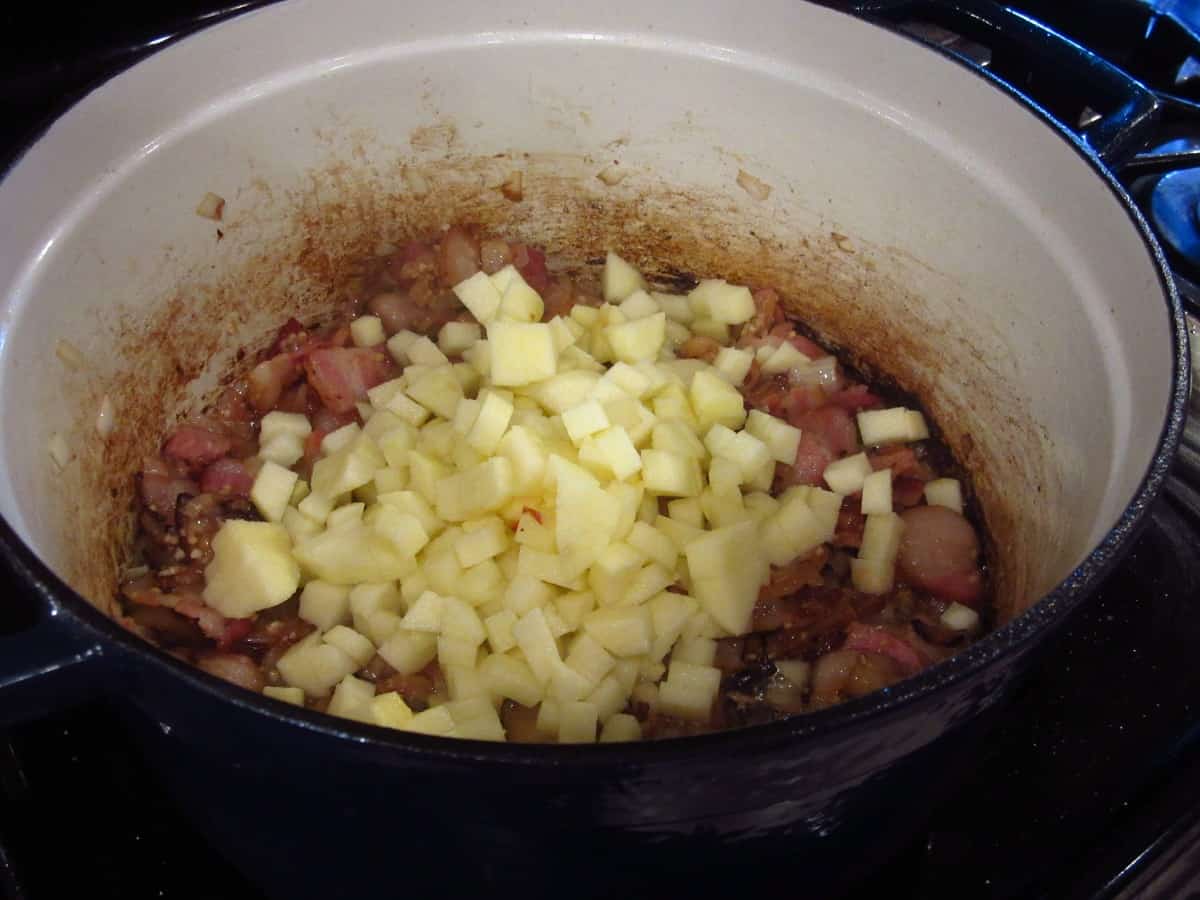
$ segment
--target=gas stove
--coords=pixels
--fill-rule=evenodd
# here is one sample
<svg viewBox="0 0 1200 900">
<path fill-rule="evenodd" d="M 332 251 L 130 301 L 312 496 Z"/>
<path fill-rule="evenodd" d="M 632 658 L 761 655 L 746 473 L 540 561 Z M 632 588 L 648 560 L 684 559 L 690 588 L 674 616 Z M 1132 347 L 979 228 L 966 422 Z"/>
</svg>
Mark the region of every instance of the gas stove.
<svg viewBox="0 0 1200 900">
<path fill-rule="evenodd" d="M 879 871 L 865 872 L 850 896 L 1011 898 L 1015 897 L 1183 897 L 1200 887 L 1200 671 L 1194 664 L 1200 644 L 1200 426 L 1192 423 L 1172 479 L 1127 560 L 1061 634 L 1049 641 L 1019 694 L 999 713 L 954 797 L 914 812 L 910 843 Z M 262 896 L 196 834 L 142 764 L 117 708 L 99 701 L 0 734 L 0 887 L 8 897 L 44 900 L 87 890 L 90 897 L 258 900 Z M 1192 312 L 1200 311 L 1200 3 L 1195 0 L 1026 0 L 1011 4 L 1133 75 L 1155 92 L 1163 113 L 1157 131 L 1141 152 L 1125 162 L 1119 173 L 1160 237 Z M 0 59 L 1 152 L 13 156 L 38 130 L 93 85 L 184 34 L 260 4 L 187 0 L 170 6 L 106 5 L 66 16 L 50 6 L 18 5 L 3 12 L 6 34 L 29 36 Z M 879 0 L 831 4 L 867 15 L 991 69 L 1076 125 L 1094 118 L 1086 81 L 1046 97 L 1037 61 L 1024 59 L 1001 35 L 981 36 L 966 28 L 953 0 Z M 21 624 L 18 589 L 0 582 L 9 597 L 0 606 L 0 630 Z"/>
</svg>

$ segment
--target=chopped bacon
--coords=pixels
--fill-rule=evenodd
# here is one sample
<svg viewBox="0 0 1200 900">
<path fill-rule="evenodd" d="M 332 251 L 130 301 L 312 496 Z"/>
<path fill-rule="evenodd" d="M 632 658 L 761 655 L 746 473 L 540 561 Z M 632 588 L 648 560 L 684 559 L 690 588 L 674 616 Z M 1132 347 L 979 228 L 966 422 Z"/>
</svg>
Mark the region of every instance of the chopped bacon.
<svg viewBox="0 0 1200 900">
<path fill-rule="evenodd" d="M 924 668 L 930 661 L 922 656 L 913 645 L 879 626 L 871 626 L 855 622 L 848 628 L 844 649 L 860 652 L 875 653 L 889 657 L 899 665 L 906 675 L 914 674 Z"/>
<path fill-rule="evenodd" d="M 218 649 L 227 650 L 250 634 L 254 626 L 254 620 L 250 618 L 227 619 L 222 634 L 217 643 Z"/>
<path fill-rule="evenodd" d="M 261 692 L 265 684 L 265 678 L 252 658 L 241 654 L 223 653 L 207 653 L 199 656 L 195 664 L 204 671 L 231 683 L 255 692 Z"/>
<path fill-rule="evenodd" d="M 778 401 L 778 412 L 776 413 L 799 427 L 798 422 L 803 416 L 820 408 L 826 404 L 827 398 L 825 391 L 818 385 L 802 384 L 788 388 Z"/>
<path fill-rule="evenodd" d="M 195 482 L 189 479 L 169 473 L 166 467 L 153 466 L 148 464 L 141 474 L 139 488 L 143 504 L 153 512 L 163 517 L 169 517 L 174 515 L 178 498 L 182 495 L 193 495 L 199 492 L 199 488 Z"/>
<path fill-rule="evenodd" d="M 917 478 L 907 476 L 893 477 L 892 494 L 894 507 L 909 508 L 918 505 L 921 501 L 924 495 L 925 482 Z"/>
<path fill-rule="evenodd" d="M 712 338 L 702 335 L 694 335 L 678 346 L 677 355 L 683 358 L 701 359 L 710 362 L 714 360 L 721 348 L 720 344 Z"/>
<path fill-rule="evenodd" d="M 372 348 L 346 348 L 336 347 L 320 349 L 308 355 L 305 361 L 305 368 L 309 383 L 318 394 L 325 405 L 336 415 L 355 411 L 355 404 L 366 397 L 367 390 L 387 379 L 391 369 L 389 362 L 380 351 Z"/>
<path fill-rule="evenodd" d="M 867 518 L 862 514 L 857 500 L 847 498 L 840 510 L 833 541 L 834 546 L 846 548 L 858 548 L 861 544 Z"/>
<path fill-rule="evenodd" d="M 274 409 L 284 390 L 300 378 L 303 373 L 299 350 L 277 355 L 256 365 L 247 376 L 247 398 L 254 409 L 260 413 L 264 413 Z"/>
<path fill-rule="evenodd" d="M 978 565 L 980 546 L 974 528 L 966 518 L 953 510 L 939 506 L 916 506 L 901 514 L 905 525 L 897 559 L 898 572 L 904 580 L 943 599 L 973 605 L 981 598 L 984 585 L 982 573 Z"/>
<path fill-rule="evenodd" d="M 739 340 L 739 346 L 747 346 L 751 340 L 763 337 L 767 334 L 782 321 L 783 313 L 777 292 L 769 288 L 757 290 L 753 294 L 756 310 L 754 317 L 743 327 Z"/>
<path fill-rule="evenodd" d="M 523 244 L 514 244 L 513 249 L 513 260 L 514 264 L 526 282 L 535 290 L 541 293 L 549 286 L 549 279 L 544 252 L 536 248 Z"/>
<path fill-rule="evenodd" d="M 225 632 L 226 619 L 216 610 L 206 605 L 200 596 L 188 594 L 182 594 L 175 597 L 172 608 L 179 614 L 195 620 L 206 636 L 216 641 L 220 640 Z"/>
<path fill-rule="evenodd" d="M 768 583 L 761 587 L 758 594 L 760 603 L 774 599 L 788 596 L 807 586 L 820 587 L 824 584 L 821 573 L 822 568 L 829 554 L 823 546 L 815 553 L 809 554 L 803 558 L 795 560 L 781 567 L 773 567 Z"/>
<path fill-rule="evenodd" d="M 830 355 L 825 349 L 813 341 L 802 335 L 792 333 L 787 339 L 792 345 L 802 353 L 812 359 L 819 359 Z"/>
<path fill-rule="evenodd" d="M 400 286 L 406 286 L 420 278 L 433 276 L 436 270 L 437 260 L 434 250 L 427 243 L 419 241 L 411 241 L 389 258 L 387 265 L 389 274 Z"/>
<path fill-rule="evenodd" d="M 805 484 L 818 485 L 826 467 L 837 458 L 857 449 L 857 431 L 854 421 L 843 408 L 832 406 L 825 406 L 798 416 L 790 421 L 802 430 L 795 461 L 788 472 L 781 473 L 783 485 Z"/>
<path fill-rule="evenodd" d="M 193 467 L 200 468 L 226 455 L 232 447 L 232 441 L 226 436 L 197 425 L 185 424 L 178 427 L 164 445 L 164 455 L 183 462 Z"/>
<path fill-rule="evenodd" d="M 854 384 L 830 395 L 827 401 L 831 403 L 853 412 L 854 411 L 879 408 L 883 406 L 883 400 L 875 394 L 871 393 L 865 384 Z"/>
<path fill-rule="evenodd" d="M 438 245 L 436 253 L 439 278 L 442 285 L 449 288 L 470 277 L 480 270 L 479 241 L 467 227 L 454 226 L 446 231 Z"/>
<path fill-rule="evenodd" d="M 910 476 L 917 470 L 919 463 L 915 452 L 911 447 L 904 445 L 893 445 L 867 451 L 868 458 L 874 470 L 891 469 L 894 476 Z"/>
<path fill-rule="evenodd" d="M 255 480 L 241 461 L 230 458 L 223 458 L 212 463 L 204 470 L 200 483 L 200 490 L 204 493 L 210 493 L 225 496 L 248 496 Z"/>
<path fill-rule="evenodd" d="M 289 318 L 287 322 L 279 329 L 268 353 L 271 357 L 296 350 L 303 344 L 307 337 L 306 329 L 301 322 L 294 318 Z"/>
</svg>

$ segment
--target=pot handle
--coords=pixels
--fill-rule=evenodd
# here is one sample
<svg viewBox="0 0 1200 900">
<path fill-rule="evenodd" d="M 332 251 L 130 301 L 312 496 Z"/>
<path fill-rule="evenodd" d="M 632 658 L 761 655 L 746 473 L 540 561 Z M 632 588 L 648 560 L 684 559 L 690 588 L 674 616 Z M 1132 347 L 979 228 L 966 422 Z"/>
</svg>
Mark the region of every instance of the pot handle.
<svg viewBox="0 0 1200 900">
<path fill-rule="evenodd" d="M 894 30 L 901 30 L 986 72 L 1039 105 L 1076 134 L 1107 165 L 1116 169 L 1140 149 L 1160 116 L 1160 102 L 1153 92 L 1133 77 L 1052 28 L 992 0 L 822 0 L 828 5 L 845 10 Z"/>
<path fill-rule="evenodd" d="M 58 603 L 53 591 L 70 591 L 22 545 L 6 521 L 0 518 L 0 572 L 10 576 L 12 585 L 29 587 L 16 589 L 2 601 L 11 609 L 17 603 L 32 606 L 33 620 L 15 632 L 0 634 L 0 727 L 38 718 L 101 693 L 107 683 L 109 669 L 99 640 Z"/>
</svg>

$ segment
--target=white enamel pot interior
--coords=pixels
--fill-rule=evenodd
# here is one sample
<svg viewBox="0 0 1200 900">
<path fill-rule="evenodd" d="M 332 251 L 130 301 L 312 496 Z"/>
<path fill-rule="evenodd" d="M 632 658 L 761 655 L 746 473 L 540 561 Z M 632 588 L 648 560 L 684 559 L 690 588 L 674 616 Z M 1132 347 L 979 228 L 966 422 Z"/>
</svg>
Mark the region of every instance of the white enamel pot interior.
<svg viewBox="0 0 1200 900">
<path fill-rule="evenodd" d="M 920 396 L 957 456 L 971 469 L 992 542 L 993 570 L 1006 620 L 1111 556 L 1161 478 L 1180 381 L 1178 310 L 1144 227 L 1115 186 L 1068 135 L 973 71 L 909 40 L 827 9 L 787 0 L 693 4 L 668 0 L 575 5 L 539 0 L 500 5 L 458 0 L 429 4 L 366 0 L 335 4 L 296 0 L 246 15 L 170 47 L 102 86 L 52 126 L 0 183 L 0 413 L 3 419 L 0 513 L 35 554 L 98 608 L 110 609 L 116 570 L 127 554 L 134 473 L 170 421 L 210 395 L 240 348 L 259 349 L 284 318 L 317 318 L 343 299 L 352 263 L 379 245 L 465 219 L 552 249 L 560 266 L 580 266 L 614 248 L 654 274 L 678 270 L 779 288 L 794 313 L 861 363 Z M 116 431 L 106 443 L 93 425 L 103 395 L 115 405 Z M 524 172 L 525 199 L 513 204 L 495 188 L 513 169 Z M 209 190 L 227 199 L 222 223 L 192 211 Z M 53 434 L 63 435 L 74 459 L 60 472 L 46 451 Z M 82 351 L 84 367 L 68 367 L 54 350 L 61 339 Z M 743 171 L 770 187 L 760 200 L 737 184 Z M 615 185 L 595 177 L 613 167 L 625 176 Z"/>
</svg>

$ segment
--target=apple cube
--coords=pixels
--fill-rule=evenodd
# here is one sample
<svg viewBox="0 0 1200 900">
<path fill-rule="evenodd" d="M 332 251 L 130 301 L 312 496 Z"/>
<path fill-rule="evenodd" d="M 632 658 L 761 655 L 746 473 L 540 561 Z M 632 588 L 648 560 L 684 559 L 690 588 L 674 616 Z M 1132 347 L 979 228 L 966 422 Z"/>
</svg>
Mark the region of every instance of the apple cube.
<svg viewBox="0 0 1200 900">
<path fill-rule="evenodd" d="M 748 288 L 729 284 L 721 279 L 707 279 L 702 281 L 689 293 L 688 298 L 694 313 L 721 323 L 735 325 L 749 321 L 755 315 L 756 309 L 752 294 Z"/>
<path fill-rule="evenodd" d="M 327 517 L 326 526 L 327 530 L 336 530 L 361 525 L 365 506 L 361 501 L 336 508 Z"/>
<path fill-rule="evenodd" d="M 760 544 L 756 522 L 746 521 L 704 534 L 687 544 L 685 552 L 692 584 L 692 593 L 704 608 L 721 627 L 734 634 L 742 634 L 749 630 L 751 614 L 761 585 L 766 581 L 769 569 Z"/>
<path fill-rule="evenodd" d="M 429 543 L 429 537 L 419 519 L 412 514 L 403 511 L 396 506 L 378 506 L 370 524 L 374 531 L 390 543 L 400 555 L 413 556 Z"/>
<path fill-rule="evenodd" d="M 681 661 L 672 661 L 665 681 L 659 685 L 658 699 L 659 707 L 666 714 L 694 721 L 706 721 L 710 717 L 712 705 L 716 698 L 721 678 L 721 671 L 711 666 L 697 665 Z"/>
<path fill-rule="evenodd" d="M 597 739 L 598 711 L 594 703 L 583 701 L 571 701 L 560 703 L 558 739 L 560 743 L 595 743 Z"/>
<path fill-rule="evenodd" d="M 490 705 L 492 701 L 492 692 L 480 674 L 479 669 L 445 664 L 442 668 L 446 680 L 447 692 L 452 703 L 458 703 L 462 701 L 481 698 Z M 451 707 L 452 715 L 455 710 Z"/>
<path fill-rule="evenodd" d="M 759 410 L 750 410 L 746 423 L 746 431 L 764 443 L 776 461 L 789 465 L 795 462 L 801 434 L 799 429 L 776 417 L 767 414 Z"/>
<path fill-rule="evenodd" d="M 825 524 L 809 506 L 803 495 L 796 495 L 784 499 L 775 513 L 763 520 L 760 529 L 762 551 L 771 565 L 782 566 L 810 552 L 828 539 Z"/>
<path fill-rule="evenodd" d="M 602 489 L 593 475 L 558 456 L 551 456 L 550 469 L 556 485 L 556 542 L 560 553 L 568 555 L 577 552 L 592 558 L 610 543 L 621 516 L 620 503 Z"/>
<path fill-rule="evenodd" d="M 473 523 L 476 527 L 467 530 L 455 541 L 454 550 L 462 567 L 468 568 L 499 555 L 509 546 L 509 532 L 502 520 L 495 516 L 491 516 L 477 523 Z"/>
<path fill-rule="evenodd" d="M 712 666 L 715 657 L 716 643 L 714 639 L 705 637 L 695 637 L 678 643 L 673 650 L 671 656 L 672 662 L 684 662 L 702 666 Z"/>
<path fill-rule="evenodd" d="M 433 537 L 440 533 L 445 527 L 444 521 L 438 517 L 430 505 L 421 495 L 409 490 L 403 490 L 394 492 L 382 493 L 377 497 L 377 502 L 380 507 L 393 507 L 416 518 L 427 535 Z M 369 513 L 367 519 L 369 525 L 372 518 Z"/>
<path fill-rule="evenodd" d="M 415 715 L 400 695 L 393 690 L 382 694 L 377 694 L 372 700 L 370 706 L 371 715 L 374 723 L 380 726 L 401 729 L 405 727 Z"/>
<path fill-rule="evenodd" d="M 562 664 L 557 645 L 546 621 L 544 614 L 540 608 L 534 608 L 523 614 L 513 626 L 513 635 L 522 654 L 538 681 L 543 685 L 549 682 L 555 672 Z"/>
<path fill-rule="evenodd" d="M 374 698 L 374 684 L 348 674 L 344 679 L 337 684 L 326 710 L 328 714 L 359 721 L 372 723 L 371 704 Z"/>
<path fill-rule="evenodd" d="M 285 526 L 274 523 L 226 520 L 212 541 L 213 558 L 205 570 L 206 585 L 203 592 L 204 602 L 228 618 L 242 618 L 284 602 L 297 591 L 300 581 L 300 570 L 292 554 L 292 541 Z"/>
<path fill-rule="evenodd" d="M 415 733 L 437 736 L 450 736 L 454 734 L 456 726 L 454 720 L 446 706 L 442 705 L 428 709 L 416 714 L 403 726 L 403 730 Z"/>
<path fill-rule="evenodd" d="M 962 514 L 964 509 L 961 485 L 957 479 L 947 478 L 941 478 L 929 482 L 925 485 L 924 492 L 926 502 L 930 505 L 943 506 Z"/>
<path fill-rule="evenodd" d="M 602 726 L 599 739 L 599 743 L 609 743 L 637 741 L 641 739 L 641 727 L 639 722 L 633 715 L 618 713 L 609 717 Z"/>
<path fill-rule="evenodd" d="M 603 549 L 589 570 L 588 579 L 590 588 L 601 606 L 613 605 L 618 603 L 644 561 L 644 557 L 626 543 L 614 543 Z"/>
<path fill-rule="evenodd" d="M 263 464 L 254 480 L 249 497 L 265 520 L 271 522 L 279 522 L 288 506 L 295 485 L 298 480 L 298 474 L 268 460 Z"/>
<path fill-rule="evenodd" d="M 436 635 L 424 632 L 413 632 L 402 628 L 391 635 L 378 649 L 378 654 L 400 674 L 413 674 L 423 669 L 437 657 L 437 642 Z"/>
<path fill-rule="evenodd" d="M 426 421 L 430 414 L 426 408 L 401 391 L 393 395 L 386 404 L 386 410 L 396 415 L 411 426 L 418 427 Z"/>
<path fill-rule="evenodd" d="M 375 654 L 375 649 L 370 640 L 355 630 L 343 625 L 336 625 L 323 635 L 324 642 L 337 647 L 347 654 L 359 669 L 366 665 Z"/>
<path fill-rule="evenodd" d="M 507 321 L 531 323 L 541 321 L 544 310 L 544 303 L 538 293 L 526 283 L 517 270 L 513 269 L 512 276 L 503 292 L 498 313 L 500 319 Z"/>
<path fill-rule="evenodd" d="M 663 496 L 690 497 L 698 496 L 703 488 L 703 479 L 698 460 L 693 457 L 686 457 L 667 451 L 648 449 L 641 452 L 643 473 L 642 480 L 647 490 Z"/>
<path fill-rule="evenodd" d="M 459 577 L 457 592 L 460 597 L 473 606 L 482 607 L 502 595 L 506 580 L 497 562 L 492 558 L 465 569 Z"/>
<path fill-rule="evenodd" d="M 677 421 L 659 422 L 652 427 L 651 448 L 669 452 L 703 461 L 708 455 L 706 448 L 694 431 L 685 424 Z"/>
<path fill-rule="evenodd" d="M 440 350 L 448 357 L 460 356 L 464 352 L 482 338 L 482 330 L 479 324 L 467 322 L 446 322 L 439 331 L 437 344 Z"/>
<path fill-rule="evenodd" d="M 543 700 L 544 688 L 527 664 L 519 658 L 501 653 L 493 653 L 480 662 L 478 669 L 479 676 L 482 681 L 495 696 L 512 700 L 526 707 L 533 707 Z"/>
<path fill-rule="evenodd" d="M 287 687 L 267 686 L 263 688 L 263 695 L 277 700 L 299 706 L 304 706 L 305 696 L 303 690 L 297 687 Z"/>
<path fill-rule="evenodd" d="M 567 410 L 562 413 L 562 422 L 573 444 L 579 446 L 585 438 L 609 427 L 609 420 L 602 407 L 596 400 L 588 400 Z"/>
<path fill-rule="evenodd" d="M 864 593 L 877 594 L 883 594 L 888 592 L 894 587 L 894 561 L 885 559 L 867 559 L 859 558 L 850 560 L 851 570 L 851 580 L 855 589 Z"/>
<path fill-rule="evenodd" d="M 442 634 L 437 637 L 437 655 L 440 666 L 460 666 L 473 669 L 477 664 L 479 652 L 479 644 L 459 638 Z"/>
<path fill-rule="evenodd" d="M 493 384 L 499 386 L 517 386 L 526 385 L 549 378 L 555 374 L 557 369 L 557 356 L 552 333 L 548 325 L 539 323 L 501 322 L 497 321 L 488 325 L 488 339 L 491 361 L 491 379 Z"/>
<path fill-rule="evenodd" d="M 660 308 L 656 300 L 650 294 L 643 290 L 637 290 L 620 303 L 620 310 L 627 320 L 633 320 L 647 317 L 659 312 Z"/>
<path fill-rule="evenodd" d="M 349 590 L 348 603 L 356 629 L 366 634 L 369 629 L 369 621 L 374 614 L 381 612 L 393 612 L 399 609 L 402 601 L 400 596 L 392 582 L 358 584 Z"/>
<path fill-rule="evenodd" d="M 857 421 L 863 444 L 869 446 L 915 441 L 927 438 L 929 433 L 923 418 L 919 412 L 900 407 L 878 410 L 865 410 L 857 413 Z"/>
<path fill-rule="evenodd" d="M 559 617 L 572 631 L 580 628 L 584 616 L 594 608 L 596 603 L 594 595 L 586 591 L 576 591 L 561 596 L 555 599 L 554 604 Z"/>
<path fill-rule="evenodd" d="M 314 577 L 334 584 L 351 585 L 363 582 L 378 582 L 391 581 L 404 577 L 416 567 L 412 557 L 400 554 L 390 542 L 365 525 L 358 525 L 321 533 L 303 541 L 294 548 L 294 558 Z"/>
<path fill-rule="evenodd" d="M 723 346 L 718 352 L 713 364 L 714 369 L 727 381 L 732 385 L 739 386 L 744 382 L 754 360 L 754 356 L 747 351 Z"/>
<path fill-rule="evenodd" d="M 960 631 L 973 631 L 978 627 L 980 619 L 979 614 L 971 608 L 953 601 L 946 609 L 940 617 L 940 622 L 950 628 Z"/>
<path fill-rule="evenodd" d="M 579 457 L 580 461 L 619 480 L 626 480 L 642 469 L 642 461 L 637 449 L 625 428 L 618 426 L 608 428 L 592 437 L 586 439 L 580 449 Z"/>
<path fill-rule="evenodd" d="M 644 556 L 658 563 L 668 569 L 672 569 L 678 557 L 678 550 L 673 541 L 666 535 L 644 522 L 639 521 L 633 525 L 626 540 L 629 545 L 637 550 Z"/>
<path fill-rule="evenodd" d="M 322 632 L 347 621 L 349 617 L 349 588 L 341 585 L 334 585 L 315 580 L 307 583 L 301 593 L 298 613 L 300 618 L 314 625 Z"/>
<path fill-rule="evenodd" d="M 714 424 L 722 424 L 732 429 L 741 428 L 746 418 L 746 411 L 741 393 L 722 378 L 708 371 L 699 371 L 693 377 L 689 394 L 690 403 L 702 429 L 706 430 Z"/>
<path fill-rule="evenodd" d="M 509 461 L 513 479 L 513 489 L 515 494 L 526 494 L 542 484 L 546 470 L 546 454 L 541 441 L 528 429 L 519 425 L 513 425 L 498 445 L 498 452 Z"/>
<path fill-rule="evenodd" d="M 260 443 L 264 444 L 282 436 L 293 436 L 302 440 L 308 437 L 312 430 L 311 424 L 307 417 L 299 413 L 290 413 L 278 411 L 272 411 L 263 416 L 260 423 Z"/>
<path fill-rule="evenodd" d="M 433 413 L 446 419 L 452 419 L 459 403 L 464 397 L 462 386 L 450 367 L 445 365 L 432 368 L 420 375 L 406 387 L 406 395 Z M 396 411 L 390 404 L 388 409 Z"/>
<path fill-rule="evenodd" d="M 767 374 L 777 374 L 786 372 L 790 370 L 805 370 L 812 367 L 812 362 L 810 358 L 789 342 L 784 341 L 769 354 L 761 363 L 762 371 Z"/>
<path fill-rule="evenodd" d="M 542 580 L 524 572 L 520 572 L 510 581 L 504 593 L 504 607 L 519 617 L 531 610 L 543 608 L 552 602 L 557 593 L 553 587 Z"/>
<path fill-rule="evenodd" d="M 711 318 L 696 318 L 689 327 L 694 334 L 710 338 L 722 345 L 728 345 L 731 339 L 730 328 L 728 324 L 710 319 Z"/>
<path fill-rule="evenodd" d="M 601 680 L 584 700 L 595 705 L 600 719 L 606 719 L 619 712 L 627 705 L 628 693 L 623 690 L 621 684 L 611 675 Z"/>
<path fill-rule="evenodd" d="M 430 588 L 440 593 L 449 594 L 457 591 L 458 584 L 463 576 L 464 571 L 452 549 L 452 543 L 449 550 L 435 553 L 431 550 L 426 550 L 424 554 L 423 572 L 428 581 Z M 442 536 L 454 537 L 448 530 Z"/>
<path fill-rule="evenodd" d="M 664 313 L 660 312 L 647 317 L 607 326 L 604 333 L 616 359 L 626 363 L 634 363 L 656 359 L 665 341 L 666 329 L 666 318 Z"/>
<path fill-rule="evenodd" d="M 315 463 L 310 484 L 314 493 L 326 498 L 333 498 L 369 483 L 377 470 L 386 466 L 386 460 L 370 438 L 359 434 L 347 445 L 336 450 Z"/>
<path fill-rule="evenodd" d="M 468 444 L 484 456 L 496 453 L 513 415 L 514 407 L 510 399 L 495 391 L 488 391 L 482 401 L 478 414 L 467 437 Z"/>
<path fill-rule="evenodd" d="M 460 301 L 472 314 L 478 322 L 486 325 L 494 319 L 499 309 L 502 296 L 487 274 L 481 271 L 454 286 L 453 291 Z"/>
<path fill-rule="evenodd" d="M 850 495 L 861 491 L 865 480 L 874 471 L 865 453 L 859 453 L 854 455 L 837 460 L 829 464 L 824 471 L 823 478 L 833 492 L 843 495 Z"/>
<path fill-rule="evenodd" d="M 614 656 L 623 657 L 643 655 L 650 650 L 653 636 L 650 610 L 644 606 L 616 606 L 593 610 L 584 617 L 583 626 L 585 631 Z"/>
<path fill-rule="evenodd" d="M 892 474 L 890 468 L 873 472 L 865 478 L 862 486 L 861 507 L 862 514 L 873 515 L 890 513 L 893 509 L 892 492 Z"/>
<path fill-rule="evenodd" d="M 565 665 L 560 663 L 555 670 L 551 678 L 547 691 L 548 696 L 559 702 L 577 701 L 584 698 L 594 689 L 595 685 L 576 671 Z"/>
<path fill-rule="evenodd" d="M 860 547 L 858 553 L 858 559 L 876 559 L 891 562 L 896 559 L 904 529 L 904 522 L 899 515 L 889 511 L 888 513 L 867 516 Z"/>
<path fill-rule="evenodd" d="M 316 634 L 292 646 L 277 662 L 276 667 L 284 681 L 290 686 L 301 688 L 307 696 L 325 697 L 336 684 L 356 670 L 357 666 L 346 653 L 334 645 L 322 643 Z"/>
<path fill-rule="evenodd" d="M 511 462 L 505 457 L 493 457 L 465 471 L 441 478 L 437 483 L 434 490 L 437 504 L 437 513 L 443 520 L 458 521 L 477 517 L 500 508 L 511 498 L 513 490 L 513 476 Z"/>
<path fill-rule="evenodd" d="M 516 615 L 511 609 L 504 609 L 487 617 L 484 621 L 488 642 L 494 654 L 503 654 L 517 645 L 511 629 L 518 619 Z"/>
<path fill-rule="evenodd" d="M 623 301 L 639 290 L 645 290 L 646 285 L 640 273 L 630 264 L 613 252 L 609 251 L 606 256 L 601 282 L 604 299 L 610 303 Z"/>
<path fill-rule="evenodd" d="M 353 343 L 358 347 L 368 347 L 380 345 L 385 343 L 386 337 L 381 320 L 377 317 L 372 315 L 365 315 L 357 318 L 350 323 L 350 332 Z"/>
</svg>

